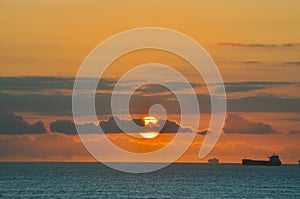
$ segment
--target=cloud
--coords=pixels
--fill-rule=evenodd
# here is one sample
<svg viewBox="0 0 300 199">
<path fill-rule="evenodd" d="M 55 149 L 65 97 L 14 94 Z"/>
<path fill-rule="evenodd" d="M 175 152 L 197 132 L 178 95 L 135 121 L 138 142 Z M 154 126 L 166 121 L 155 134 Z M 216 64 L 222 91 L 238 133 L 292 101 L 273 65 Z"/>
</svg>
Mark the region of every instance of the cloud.
<svg viewBox="0 0 300 199">
<path fill-rule="evenodd" d="M 296 131 L 289 131 L 289 134 L 292 135 L 300 135 L 300 131 L 294 130 Z"/>
<path fill-rule="evenodd" d="M 74 78 L 51 77 L 28 76 L 23 76 L 25 77 L 20 76 L 22 77 L 0 77 L 0 82 L 1 82 L 0 86 L 1 90 L 22 90 L 35 91 L 39 91 L 49 89 L 72 89 L 74 81 Z"/>
<path fill-rule="evenodd" d="M 122 120 L 117 117 L 110 117 L 109 119 L 105 121 L 101 121 L 99 125 L 100 125 L 104 132 L 109 133 L 120 133 L 124 132 L 117 126 L 116 121 L 126 128 L 131 130 L 132 133 L 141 132 L 141 128 L 134 129 L 130 128 L 131 121 L 142 127 L 144 127 L 144 121 L 141 119 L 126 120 Z M 153 125 L 148 128 L 149 131 L 158 131 L 161 133 L 174 133 L 181 132 L 185 133 L 192 132 L 192 129 L 182 127 L 175 122 L 168 120 L 164 121 L 160 119 L 157 123 L 157 125 Z M 160 131 L 158 130 L 161 129 Z"/>
<path fill-rule="evenodd" d="M 300 83 L 296 82 L 275 82 L 257 81 L 249 81 L 245 82 L 225 82 L 224 84 L 226 88 L 226 92 L 244 92 L 251 91 L 255 90 L 268 88 L 278 86 L 293 85 L 297 85 Z"/>
<path fill-rule="evenodd" d="M 72 98 L 71 94 L 74 78 L 47 77 L 0 77 L 0 110 L 10 112 L 28 112 L 41 115 L 68 116 L 72 116 Z M 255 96 L 245 97 L 242 95 L 227 99 L 229 112 L 300 112 L 300 98 L 292 97 L 278 97 L 275 92 L 274 95 L 265 95 L 260 94 Z M 180 114 L 180 109 L 179 104 L 174 95 L 164 89 L 156 85 L 145 85 L 131 97 L 130 104 L 130 109 L 133 114 L 143 114 L 154 104 L 160 104 L 165 107 L 169 114 Z M 293 86 L 300 86 L 299 82 L 284 82 L 250 81 L 248 82 L 225 82 L 226 92 L 230 93 L 247 92 L 278 86 L 288 85 Z M 96 95 L 95 102 L 98 115 L 111 115 L 111 94 L 100 91 Z M 197 97 L 199 101 L 201 112 L 206 113 L 210 112 L 210 96 L 206 94 L 198 94 Z M 167 84 L 174 84 L 178 91 L 187 89 L 187 84 L 180 82 L 167 82 Z M 111 91 L 114 80 L 107 80 L 103 80 L 103 90 Z M 178 93 L 183 97 L 182 102 L 188 104 L 191 96 L 190 92 Z M 69 89 L 69 93 L 47 93 L 54 88 Z M 82 87 L 86 88 L 90 79 L 82 79 Z M 125 93 L 121 93 L 116 96 L 121 99 L 129 95 Z M 198 87 L 203 86 L 200 84 L 192 84 L 192 87 Z M 35 93 L 41 90 L 44 92 Z M 155 92 L 159 95 L 154 96 Z M 118 109 L 119 113 L 123 111 Z M 195 110 L 189 110 L 191 113 Z M 88 113 L 92 112 L 89 109 Z M 13 93 L 9 92 L 16 91 Z"/>
<path fill-rule="evenodd" d="M 122 120 L 117 117 L 110 117 L 109 119 L 105 121 L 101 121 L 99 125 L 101 126 L 105 133 L 121 133 L 123 132 L 118 126 L 116 123 L 116 119 L 122 126 L 125 126 L 125 128 L 131 129 L 133 133 L 137 132 L 141 132 L 141 128 L 134 129 L 130 128 L 130 125 L 132 121 L 138 125 L 142 127 L 144 127 L 144 121 L 141 119 L 134 119 L 130 121 L 126 120 Z M 188 133 L 192 132 L 192 129 L 188 128 L 181 127 L 180 125 L 175 122 L 168 120 L 164 121 L 160 119 L 157 123 L 157 125 L 153 125 L 149 127 L 149 131 L 157 131 L 160 129 L 162 129 L 158 132 L 163 133 L 178 133 L 176 132 Z"/>
<path fill-rule="evenodd" d="M 1 111 L 0 114 L 0 134 L 16 135 L 25 134 L 41 134 L 46 133 L 46 130 L 44 126 L 43 122 L 40 121 L 36 123 L 32 124 L 30 124 L 23 119 L 22 117 L 18 116 L 13 113 Z"/>
<path fill-rule="evenodd" d="M 51 123 L 50 123 L 49 127 L 50 127 L 51 132 L 55 132 L 68 134 L 71 135 L 76 135 L 77 133 L 76 128 L 74 122 L 73 122 L 70 120 L 59 120 L 55 121 Z"/>
<path fill-rule="evenodd" d="M 72 116 L 72 97 L 68 95 L 18 95 L 0 94 L 0 110 L 11 112 L 27 112 L 42 115 L 49 115 Z M 257 96 L 242 97 L 228 98 L 227 101 L 228 112 L 285 112 L 300 113 L 300 98 L 294 97 L 280 97 L 272 95 L 255 95 Z M 133 95 L 130 101 L 130 110 L 132 114 L 145 114 L 148 109 L 154 104 L 161 104 L 171 114 L 180 114 L 178 101 L 172 95 L 166 94 L 168 95 L 152 96 L 141 96 Z M 97 113 L 99 115 L 111 115 L 111 105 L 110 103 L 111 95 L 107 94 L 97 94 L 95 101 Z M 197 97 L 199 101 L 201 113 L 210 113 L 210 95 L 198 94 Z M 248 87 L 246 86 L 242 87 L 236 86 L 227 87 L 227 92 L 245 92 L 260 88 L 261 90 L 261 86 L 252 85 Z M 189 103 L 190 94 L 182 94 L 184 98 L 181 103 Z M 116 111 L 122 115 L 123 110 L 117 107 Z M 121 94 L 117 97 L 122 98 L 127 94 Z M 194 110 L 188 110 L 190 113 L 194 112 Z"/>
<path fill-rule="evenodd" d="M 182 127 L 175 122 L 167 120 L 166 120 L 164 125 L 160 132 L 161 133 L 175 133 L 180 132 L 185 133 L 189 133 L 193 132 L 193 130 L 189 128 L 186 128 Z M 159 123 L 161 127 L 163 125 L 163 121 L 161 120 L 157 123 Z"/>
<path fill-rule="evenodd" d="M 295 118 L 290 117 L 288 118 L 282 118 L 282 120 L 293 121 L 298 122 L 296 121 L 300 121 L 300 118 L 298 117 L 293 117 Z"/>
<path fill-rule="evenodd" d="M 101 121 L 99 124 L 104 132 L 105 133 L 111 134 L 124 133 L 119 127 L 116 122 L 116 121 L 127 129 L 131 129 L 129 133 L 139 133 L 144 126 L 144 122 L 142 119 L 124 120 L 120 119 L 117 117 L 109 117 L 109 119 Z M 158 131 L 161 133 L 175 133 L 179 132 L 184 133 L 190 133 L 194 131 L 189 128 L 182 127 L 175 122 L 169 120 L 163 121 L 164 120 L 159 120 L 156 125 L 149 126 L 147 130 L 152 131 Z M 51 132 L 63 133 L 69 135 L 76 135 L 77 133 L 74 122 L 69 120 L 58 120 L 50 123 L 50 128 Z M 78 127 L 81 133 L 95 133 L 99 132 L 98 127 L 94 124 L 89 123 L 85 124 L 79 124 Z M 133 122 L 135 123 L 142 128 L 140 128 L 133 129 L 130 124 Z"/>
<path fill-rule="evenodd" d="M 21 95 L 7 94 L 0 94 L 0 99 L 1 103 L 0 105 L 0 109 L 11 112 L 28 112 L 37 113 L 43 115 L 43 114 L 52 115 L 72 115 L 71 109 L 72 101 L 72 97 L 69 95 L 57 95 L 35 94 L 27 94 Z"/>
<path fill-rule="evenodd" d="M 168 88 L 162 85 L 156 84 L 146 84 L 135 91 L 137 92 L 144 95 L 151 94 L 158 94 L 171 92 Z M 198 88 L 206 85 L 195 83 L 177 82 L 164 82 L 165 85 L 170 87 L 173 88 L 172 92 L 176 92 L 186 90 L 190 88 L 190 87 L 194 88 Z"/>
<path fill-rule="evenodd" d="M 61 93 L 65 90 L 72 91 L 75 79 L 74 78 L 62 77 L 35 76 L 20 76 L 15 77 L 0 77 L 0 89 L 2 94 L 8 91 L 17 91 L 20 93 L 26 93 L 30 94 L 35 93 L 35 94 L 49 92 L 53 90 L 57 90 L 57 93 Z M 98 84 L 98 90 L 112 90 L 116 81 L 111 79 L 101 78 Z M 77 78 L 77 82 L 79 87 L 83 89 L 87 89 L 90 88 L 90 85 L 98 82 L 98 78 Z"/>
<path fill-rule="evenodd" d="M 10 93 L 13 91 L 18 94 L 45 94 L 49 93 L 62 94 L 67 94 L 66 90 L 67 91 L 72 91 L 73 89 L 75 78 L 61 77 L 35 76 L 17 76 L 15 77 L 0 77 L 0 93 Z M 91 88 L 91 85 L 98 82 L 97 91 L 112 91 L 117 81 L 118 80 L 113 79 L 101 78 L 100 80 L 96 78 L 77 78 L 77 82 L 78 86 L 82 89 L 87 89 Z M 172 82 L 165 82 L 165 84 L 171 86 L 177 91 L 188 89 L 190 84 L 192 88 L 204 86 L 201 84 L 196 83 L 192 83 L 178 82 L 174 81 Z M 140 87 L 139 92 L 147 93 L 164 92 L 165 88 L 159 85 L 155 84 L 145 84 L 144 86 Z M 129 90 L 130 87 L 136 86 L 137 82 L 131 81 L 129 80 L 120 84 L 119 87 L 122 91 Z M 137 83 L 143 83 L 142 81 Z M 54 90 L 57 92 L 52 92 Z"/>
<path fill-rule="evenodd" d="M 280 97 L 269 95 L 259 95 L 255 96 L 247 97 L 235 99 L 229 99 L 227 100 L 228 104 L 228 112 L 296 112 L 296 113 L 300 112 L 300 99 L 298 98 L 294 98 Z"/>
<path fill-rule="evenodd" d="M 264 62 L 256 60 L 251 60 L 237 61 L 226 61 L 222 60 L 224 61 L 219 60 L 218 62 L 220 63 L 235 64 L 246 64 L 251 65 L 251 64 L 255 65 L 256 64 L 260 64 Z"/>
<path fill-rule="evenodd" d="M 77 135 L 77 131 L 74 122 L 70 120 L 58 120 L 51 123 L 49 124 L 51 132 L 63 133 L 69 135 Z M 91 123 L 86 123 L 88 124 L 81 124 L 77 126 L 79 127 L 81 133 L 93 133 L 97 132 L 97 127 L 96 125 Z"/>
<path fill-rule="evenodd" d="M 229 42 L 221 42 L 217 43 L 218 46 L 222 46 L 239 47 L 266 47 L 270 48 L 271 46 L 271 48 L 278 47 L 293 47 L 299 45 L 296 43 L 290 43 L 274 44 L 270 44 L 254 43 L 245 43 Z"/>
<path fill-rule="evenodd" d="M 267 86 L 262 84 L 261 85 L 253 84 L 247 84 L 247 85 L 242 82 L 238 83 L 225 83 L 225 88 L 227 93 L 230 92 L 246 92 L 260 89 L 264 89 L 268 87 Z"/>
<path fill-rule="evenodd" d="M 252 122 L 248 120 L 244 119 L 244 118 L 237 114 L 229 114 L 226 119 L 225 124 L 223 129 L 224 133 L 231 134 L 275 134 L 279 133 L 279 132 L 273 129 L 270 125 L 259 122 Z"/>
<path fill-rule="evenodd" d="M 257 64 L 262 62 L 259 61 L 244 61 L 241 63 L 248 64 Z"/>
<path fill-rule="evenodd" d="M 197 132 L 197 134 L 204 135 L 208 134 L 209 132 L 209 130 L 208 129 L 204 129 L 202 130 Z"/>
<path fill-rule="evenodd" d="M 293 62 L 286 62 L 283 64 L 292 65 L 300 65 L 300 61 L 297 61 Z"/>
</svg>

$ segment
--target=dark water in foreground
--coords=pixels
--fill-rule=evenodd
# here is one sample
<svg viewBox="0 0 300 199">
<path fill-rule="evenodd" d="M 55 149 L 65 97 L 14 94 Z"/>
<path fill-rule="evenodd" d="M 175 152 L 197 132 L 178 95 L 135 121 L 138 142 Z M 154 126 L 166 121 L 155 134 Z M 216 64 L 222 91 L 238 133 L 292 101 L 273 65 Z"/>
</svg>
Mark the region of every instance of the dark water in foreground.
<svg viewBox="0 0 300 199">
<path fill-rule="evenodd" d="M 11 197 L 48 198 L 139 198 L 300 198 L 300 169 L 298 165 L 285 165 L 278 167 L 246 166 L 231 164 L 212 165 L 202 164 L 174 164 L 166 168 L 159 171 L 145 174 L 131 174 L 118 172 L 106 167 L 100 163 L 0 163 L 0 197 L 5 198 Z"/>
</svg>

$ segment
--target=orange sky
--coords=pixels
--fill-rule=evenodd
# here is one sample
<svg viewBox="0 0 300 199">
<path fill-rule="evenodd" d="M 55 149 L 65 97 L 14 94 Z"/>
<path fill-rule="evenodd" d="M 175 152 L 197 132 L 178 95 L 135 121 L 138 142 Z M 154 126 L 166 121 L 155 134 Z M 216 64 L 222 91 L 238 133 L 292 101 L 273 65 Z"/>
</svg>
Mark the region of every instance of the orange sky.
<svg viewBox="0 0 300 199">
<path fill-rule="evenodd" d="M 2 68 L 1 75 L 35 75 L 74 76 L 82 61 L 90 50 L 103 40 L 116 33 L 133 28 L 148 26 L 158 26 L 177 30 L 190 36 L 204 46 L 212 56 L 216 62 L 227 61 L 264 61 L 268 62 L 297 61 L 299 56 L 299 49 L 248 49 L 237 49 L 217 48 L 214 44 L 223 42 L 278 44 L 299 42 L 299 35 L 300 29 L 297 25 L 300 20 L 298 12 L 299 1 L 273 1 L 269 0 L 263 1 L 247 1 L 231 0 L 225 2 L 221 0 L 212 2 L 202 1 L 190 1 L 186 3 L 178 1 L 148 1 L 108 1 L 77 1 L 43 2 L 31 0 L 24 2 L 1 1 L 1 45 L 0 49 L 1 55 L 0 64 Z M 218 63 L 220 70 L 226 74 L 227 65 Z M 225 74 L 224 79 L 234 80 Z M 270 79 L 276 74 L 272 74 Z"/>
<path fill-rule="evenodd" d="M 245 97 L 270 96 L 276 96 L 284 99 L 295 100 L 297 106 L 300 99 L 299 89 L 300 65 L 300 28 L 299 1 L 260 0 L 198 1 L 118 1 L 42 1 L 31 0 L 27 1 L 0 1 L 0 76 L 10 77 L 21 76 L 39 76 L 74 77 L 82 62 L 89 52 L 98 44 L 105 39 L 119 32 L 138 27 L 155 26 L 173 29 L 188 35 L 201 44 L 208 52 L 217 64 L 225 82 L 250 82 L 257 81 L 283 83 L 274 85 L 265 84 L 263 88 L 247 90 L 245 86 L 241 92 L 227 92 L 228 98 L 233 100 Z M 263 159 L 274 152 L 279 154 L 284 163 L 295 163 L 300 159 L 299 134 L 291 135 L 291 131 L 299 131 L 300 119 L 299 111 L 295 110 L 273 111 L 270 107 L 267 111 L 258 112 L 253 106 L 254 112 L 233 109 L 238 114 L 251 122 L 261 122 L 270 126 L 281 133 L 277 135 L 271 134 L 262 135 L 222 134 L 218 143 L 212 152 L 204 159 L 199 160 L 197 153 L 204 136 L 199 135 L 191 148 L 179 161 L 203 162 L 212 157 L 217 157 L 222 162 L 239 162 L 244 156 Z M 78 141 L 78 137 L 72 135 L 52 134 L 48 132 L 44 135 L 0 135 L 0 142 L 5 149 L 12 150 L 9 146 L 14 146 L 31 148 L 22 152 L 10 151 L 0 154 L 0 161 L 89 161 L 93 160 Z M 130 53 L 121 57 L 113 63 L 106 72 L 105 77 L 109 79 L 117 79 L 129 69 L 137 65 L 154 61 L 170 65 L 185 75 L 188 80 L 194 83 L 203 83 L 202 79 L 186 61 L 170 53 L 154 50 L 145 50 Z M 49 123 L 58 119 L 72 119 L 70 115 L 40 113 L 33 107 L 32 112 L 27 110 L 11 110 L 31 123 L 42 120 L 49 132 Z M 61 88 L 44 90 L 15 90 L 1 87 L 1 94 L 14 94 L 18 95 L 29 94 L 44 94 L 52 96 L 56 94 L 70 94 L 71 90 Z M 206 129 L 210 114 L 204 113 L 198 130 Z M 132 143 L 124 143 L 121 135 L 110 135 L 114 137 L 119 136 L 119 144 L 130 147 Z M 207 94 L 207 88 L 199 87 L 196 93 Z M 165 73 L 168 81 L 176 81 Z M 152 74 L 139 74 L 146 77 Z M 37 155 L 40 150 L 41 156 Z"/>
</svg>

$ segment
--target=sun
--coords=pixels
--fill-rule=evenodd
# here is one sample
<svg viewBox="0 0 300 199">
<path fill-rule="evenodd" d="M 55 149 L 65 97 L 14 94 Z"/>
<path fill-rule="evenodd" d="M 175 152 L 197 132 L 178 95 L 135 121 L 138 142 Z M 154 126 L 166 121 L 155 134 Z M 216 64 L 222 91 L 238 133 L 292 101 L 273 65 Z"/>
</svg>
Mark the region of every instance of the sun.
<svg viewBox="0 0 300 199">
<path fill-rule="evenodd" d="M 139 133 L 143 138 L 151 139 L 157 137 L 159 134 L 159 132 L 144 132 L 142 133 L 143 132 Z"/>
<path fill-rule="evenodd" d="M 146 126 L 150 124 L 148 123 L 156 124 L 157 123 L 157 119 L 154 117 L 148 116 L 143 118 L 144 120 L 145 127 Z"/>
<path fill-rule="evenodd" d="M 145 138 L 149 139 L 154 138 L 159 135 L 159 132 L 140 132 L 142 133 L 138 133 L 144 138 Z M 157 119 L 154 117 L 148 116 L 143 118 L 144 122 L 144 125 L 147 126 L 152 124 L 156 124 L 157 123 Z"/>
</svg>

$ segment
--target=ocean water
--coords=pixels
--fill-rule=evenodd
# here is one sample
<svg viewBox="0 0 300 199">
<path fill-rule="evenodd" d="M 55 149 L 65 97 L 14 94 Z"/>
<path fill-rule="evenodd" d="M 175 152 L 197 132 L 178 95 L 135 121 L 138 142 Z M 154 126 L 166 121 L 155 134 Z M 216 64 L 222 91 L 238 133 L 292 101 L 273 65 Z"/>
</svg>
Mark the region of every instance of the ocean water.
<svg viewBox="0 0 300 199">
<path fill-rule="evenodd" d="M 111 169 L 100 163 L 0 163 L 0 198 L 18 198 L 22 197 L 35 198 L 291 198 L 300 198 L 300 167 L 297 165 L 283 165 L 279 167 L 249 166 L 244 166 L 237 164 L 222 164 L 218 165 L 198 164 L 187 164 L 177 163 L 158 171 L 144 174 L 131 174 L 119 172 Z"/>
</svg>

